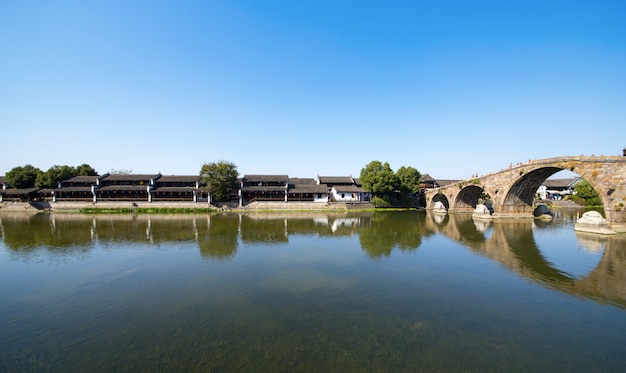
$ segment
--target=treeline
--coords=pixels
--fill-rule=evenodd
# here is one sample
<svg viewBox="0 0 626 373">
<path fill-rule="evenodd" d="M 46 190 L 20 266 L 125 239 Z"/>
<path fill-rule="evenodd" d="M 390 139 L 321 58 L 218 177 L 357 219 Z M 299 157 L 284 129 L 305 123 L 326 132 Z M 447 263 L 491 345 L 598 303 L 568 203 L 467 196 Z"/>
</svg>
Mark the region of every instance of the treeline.
<svg viewBox="0 0 626 373">
<path fill-rule="evenodd" d="M 373 197 L 372 203 L 380 207 L 396 205 L 412 205 L 420 202 L 415 199 L 420 191 L 421 174 L 416 168 L 403 166 L 394 172 L 388 163 L 375 160 L 366 165 L 360 172 L 360 181 L 364 190 L 372 193 Z M 87 164 L 83 164 L 75 167 L 66 165 L 54 165 L 45 172 L 29 164 L 23 166 L 15 167 L 5 174 L 6 183 L 13 187 L 18 189 L 34 187 L 49 188 L 56 188 L 59 181 L 63 181 L 76 176 L 98 176 L 97 171 Z M 229 191 L 236 187 L 236 183 L 239 176 L 236 165 L 231 162 L 222 160 L 217 162 L 203 164 L 199 173 L 201 177 L 203 190 L 211 194 L 215 200 L 221 200 L 225 198 Z"/>
<path fill-rule="evenodd" d="M 63 166 L 55 165 L 44 171 L 29 164 L 28 165 L 15 167 L 5 174 L 5 182 L 12 187 L 20 189 L 33 187 L 48 188 L 56 188 L 58 182 L 64 180 L 77 176 L 98 176 L 97 171 L 87 164 L 82 164 L 76 167 L 64 165 Z"/>
</svg>

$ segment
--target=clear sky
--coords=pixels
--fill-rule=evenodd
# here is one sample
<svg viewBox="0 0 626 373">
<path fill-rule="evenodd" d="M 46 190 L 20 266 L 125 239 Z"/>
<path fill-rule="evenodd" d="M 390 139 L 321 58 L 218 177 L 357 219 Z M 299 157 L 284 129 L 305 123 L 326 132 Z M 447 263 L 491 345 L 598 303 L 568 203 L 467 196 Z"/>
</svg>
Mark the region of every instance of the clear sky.
<svg viewBox="0 0 626 373">
<path fill-rule="evenodd" d="M 620 155 L 626 144 L 626 1 L 478 1 L 329 1 L 319 0 L 195 1 L 121 0 L 33 1 L 0 0 L 0 174 L 28 163 L 45 171 L 53 165 L 92 165 L 100 174 L 113 170 L 130 170 L 134 173 L 197 174 L 203 163 L 225 160 L 235 163 L 240 174 L 286 174 L 292 177 L 359 175 L 361 169 L 373 159 L 389 163 L 394 170 L 409 165 L 438 179 L 465 179 L 474 174 L 486 174 L 526 160 L 569 155 Z"/>
</svg>

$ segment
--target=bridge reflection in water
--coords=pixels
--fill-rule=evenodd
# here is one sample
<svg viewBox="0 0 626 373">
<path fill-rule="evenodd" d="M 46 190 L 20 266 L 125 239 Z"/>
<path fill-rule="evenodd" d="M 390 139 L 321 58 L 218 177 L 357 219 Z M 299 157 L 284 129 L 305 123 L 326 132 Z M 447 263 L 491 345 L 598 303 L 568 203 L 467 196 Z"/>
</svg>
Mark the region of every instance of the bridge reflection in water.
<svg viewBox="0 0 626 373">
<path fill-rule="evenodd" d="M 118 242 L 159 244 L 181 242 L 195 242 L 201 256 L 208 260 L 228 260 L 235 256 L 242 243 L 262 243 L 268 245 L 288 244 L 290 236 L 304 235 L 357 237 L 362 250 L 369 258 L 376 260 L 391 255 L 393 250 L 414 251 L 420 247 L 423 238 L 441 234 L 461 244 L 477 254 L 498 262 L 511 271 L 543 286 L 579 297 L 626 308 L 626 235 L 605 236 L 575 232 L 576 245 L 601 254 L 598 264 L 589 273 L 577 274 L 561 269 L 549 260 L 549 248 L 542 248 L 537 245 L 535 237 L 544 229 L 551 229 L 556 224 L 573 224 L 575 213 L 565 214 L 558 212 L 554 222 L 546 223 L 525 219 L 517 219 L 488 221 L 474 220 L 470 214 L 438 215 L 421 211 L 396 213 L 350 213 L 324 214 L 320 213 L 284 214 L 273 213 L 202 215 L 112 215 L 44 214 L 31 215 L 11 214 L 0 215 L 0 236 L 5 246 L 22 260 L 28 260 L 30 253 L 35 259 L 43 249 L 53 255 L 75 254 L 89 251 L 97 243 Z"/>
<path fill-rule="evenodd" d="M 453 214 L 451 215 L 430 215 L 426 222 L 428 227 L 441 233 L 478 253 L 503 264 L 508 269 L 542 285 L 570 294 L 626 308 L 626 235 L 609 236 L 575 232 L 577 243 L 586 250 L 597 252 L 602 251 L 601 259 L 592 271 L 579 277 L 560 269 L 548 260 L 535 241 L 535 232 L 548 223 L 524 219 L 492 220 L 474 220 L 470 214 Z"/>
</svg>

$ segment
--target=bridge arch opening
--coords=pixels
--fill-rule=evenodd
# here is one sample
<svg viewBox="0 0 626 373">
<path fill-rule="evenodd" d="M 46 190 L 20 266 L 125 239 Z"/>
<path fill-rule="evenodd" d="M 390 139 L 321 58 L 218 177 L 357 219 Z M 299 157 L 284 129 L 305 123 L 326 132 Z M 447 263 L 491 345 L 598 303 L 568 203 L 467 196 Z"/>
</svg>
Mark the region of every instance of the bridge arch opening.
<svg viewBox="0 0 626 373">
<path fill-rule="evenodd" d="M 442 193 L 438 193 L 434 195 L 431 201 L 430 206 L 434 206 L 436 202 L 441 202 L 448 211 L 450 207 L 450 204 L 448 198 Z"/>
<path fill-rule="evenodd" d="M 458 194 L 455 200 L 454 205 L 455 209 L 464 210 L 474 210 L 478 204 L 484 204 L 493 212 L 492 202 L 492 198 L 488 192 L 480 185 L 469 185 L 462 189 Z"/>
<path fill-rule="evenodd" d="M 561 199 L 565 198 L 572 199 L 581 206 L 584 206 L 584 199 L 578 198 L 573 190 L 574 184 L 582 181 L 588 185 L 589 191 L 584 197 L 587 198 L 592 195 L 598 195 L 598 200 L 593 204 L 596 206 L 605 206 L 603 198 L 597 191 L 597 187 L 591 182 L 585 178 L 585 176 L 572 171 L 557 167 L 551 166 L 536 169 L 520 177 L 510 188 L 504 200 L 503 206 L 505 212 L 513 212 L 526 211 L 533 208 L 537 201 L 546 200 Z M 568 185 L 568 190 L 563 190 L 564 186 L 561 186 L 561 191 L 549 190 L 548 186 L 542 195 L 540 186 L 548 184 L 547 180 L 562 171 L 569 171 L 565 174 L 572 181 L 572 185 Z M 554 180 L 563 180 L 555 178 Z"/>
<path fill-rule="evenodd" d="M 503 206 L 503 212 L 532 212 L 533 206 L 537 191 L 542 184 L 552 175 L 562 170 L 561 168 L 555 167 L 542 167 L 522 175 L 510 188 L 504 199 Z"/>
<path fill-rule="evenodd" d="M 471 185 L 462 189 L 458 194 L 454 203 L 455 209 L 462 209 L 473 210 L 476 206 L 480 197 L 484 190 L 483 188 L 477 185 Z"/>
</svg>

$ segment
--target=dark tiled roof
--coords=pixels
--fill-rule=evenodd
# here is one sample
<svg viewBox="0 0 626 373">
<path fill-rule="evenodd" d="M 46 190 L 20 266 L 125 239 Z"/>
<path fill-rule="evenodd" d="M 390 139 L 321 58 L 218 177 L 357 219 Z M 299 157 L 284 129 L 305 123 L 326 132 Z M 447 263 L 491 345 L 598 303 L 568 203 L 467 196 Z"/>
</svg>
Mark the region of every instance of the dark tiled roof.
<svg viewBox="0 0 626 373">
<path fill-rule="evenodd" d="M 424 174 L 423 176 L 422 174 L 421 181 L 424 182 L 435 182 L 435 179 L 433 178 L 428 174 Z"/>
<path fill-rule="evenodd" d="M 318 179 L 321 184 L 354 184 L 354 180 L 349 176 L 318 176 Z"/>
<path fill-rule="evenodd" d="M 156 181 L 161 182 L 195 182 L 200 181 L 201 177 L 198 175 L 163 175 Z"/>
<path fill-rule="evenodd" d="M 299 185 L 306 184 L 316 184 L 316 183 L 315 179 L 311 178 L 290 178 L 289 180 L 289 184 Z"/>
<path fill-rule="evenodd" d="M 61 183 L 88 183 L 95 184 L 99 176 L 77 176 L 64 180 L 62 180 Z"/>
<path fill-rule="evenodd" d="M 33 187 L 29 188 L 24 188 L 22 189 L 12 188 L 4 190 L 1 190 L 0 193 L 7 195 L 22 195 L 32 193 L 37 191 L 41 189 L 42 188 L 36 187 Z"/>
<path fill-rule="evenodd" d="M 78 186 L 76 187 L 66 187 L 54 189 L 55 194 L 56 193 L 75 192 L 91 192 L 91 187 L 89 186 Z"/>
<path fill-rule="evenodd" d="M 288 175 L 244 175 L 243 179 L 241 180 L 244 182 L 281 182 L 286 183 L 288 180 Z"/>
<path fill-rule="evenodd" d="M 251 191 L 279 191 L 284 192 L 286 187 L 282 186 L 244 186 L 241 190 L 246 192 Z"/>
<path fill-rule="evenodd" d="M 338 192 L 345 192 L 352 193 L 356 192 L 361 193 L 366 191 L 362 188 L 355 185 L 334 185 L 333 188 L 334 189 Z"/>
<path fill-rule="evenodd" d="M 154 193 L 163 192 L 191 192 L 200 190 L 194 187 L 157 187 L 159 188 L 152 189 L 151 192 L 156 192 Z"/>
<path fill-rule="evenodd" d="M 578 181 L 581 179 L 577 177 L 573 177 L 575 178 L 559 179 L 548 179 L 544 181 L 543 185 L 547 187 L 548 188 L 568 188 L 570 187 Z"/>
<path fill-rule="evenodd" d="M 289 193 L 327 193 L 328 189 L 327 185 L 323 184 L 317 184 L 315 182 L 311 183 L 298 183 L 290 184 L 289 189 Z M 289 180 L 293 182 L 293 179 Z"/>
<path fill-rule="evenodd" d="M 96 192 L 107 191 L 143 191 L 147 192 L 147 185 L 110 185 L 108 186 L 104 186 L 100 187 L 95 190 Z"/>
</svg>

